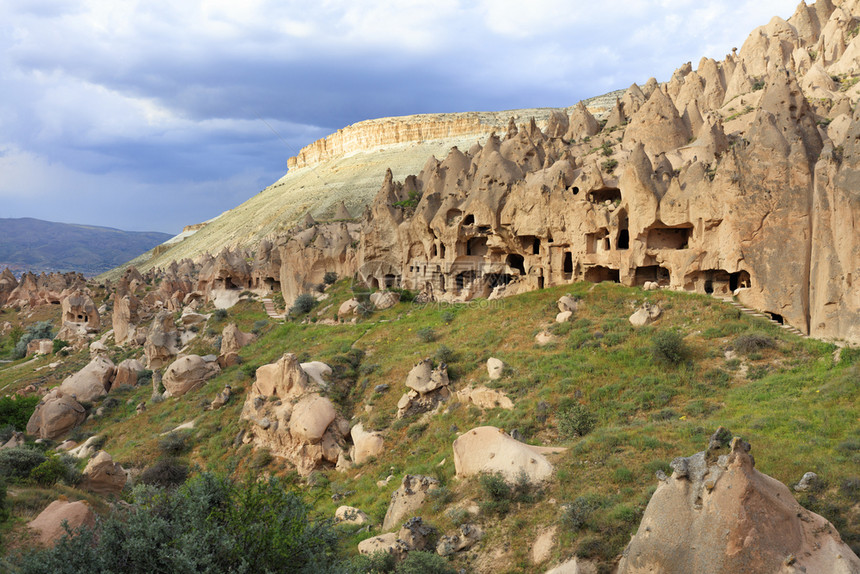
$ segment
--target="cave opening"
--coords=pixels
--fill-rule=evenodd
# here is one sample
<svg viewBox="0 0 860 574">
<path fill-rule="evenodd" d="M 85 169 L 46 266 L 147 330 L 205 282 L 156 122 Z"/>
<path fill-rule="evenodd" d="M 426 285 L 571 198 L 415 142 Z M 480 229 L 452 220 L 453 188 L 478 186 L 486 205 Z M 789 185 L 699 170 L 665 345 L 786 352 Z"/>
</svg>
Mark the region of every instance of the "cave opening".
<svg viewBox="0 0 860 574">
<path fill-rule="evenodd" d="M 591 191 L 588 195 L 589 200 L 594 203 L 604 203 L 607 201 L 613 202 L 617 201 L 621 201 L 622 198 L 620 189 L 616 188 L 606 188 L 602 189 Z"/>
<path fill-rule="evenodd" d="M 648 231 L 647 240 L 647 247 L 659 249 L 673 249 L 678 250 L 687 248 L 692 235 L 693 229 L 691 225 L 684 227 L 654 227 Z"/>
<path fill-rule="evenodd" d="M 729 289 L 733 292 L 739 288 L 747 288 L 751 287 L 751 281 L 750 274 L 746 271 L 743 270 L 735 273 L 730 273 L 729 278 Z"/>
<path fill-rule="evenodd" d="M 585 280 L 594 283 L 598 283 L 606 281 L 618 283 L 620 282 L 620 271 L 616 269 L 612 269 L 604 266 L 594 266 L 586 268 L 585 274 Z"/>
<path fill-rule="evenodd" d="M 520 275 L 525 275 L 524 260 L 524 256 L 517 254 L 509 254 L 506 258 L 506 265 L 512 269 L 519 271 Z"/>
<path fill-rule="evenodd" d="M 571 280 L 573 273 L 573 260 L 571 252 L 565 252 L 563 259 L 563 272 L 565 280 Z"/>
</svg>

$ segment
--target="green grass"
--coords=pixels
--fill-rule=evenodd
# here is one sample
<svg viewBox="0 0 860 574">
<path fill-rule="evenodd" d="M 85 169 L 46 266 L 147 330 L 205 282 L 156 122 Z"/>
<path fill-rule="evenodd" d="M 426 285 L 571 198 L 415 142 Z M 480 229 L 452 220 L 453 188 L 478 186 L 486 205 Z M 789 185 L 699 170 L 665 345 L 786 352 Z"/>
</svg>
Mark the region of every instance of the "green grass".
<svg viewBox="0 0 860 574">
<path fill-rule="evenodd" d="M 752 443 L 758 469 L 791 486 L 809 469 L 819 474 L 830 487 L 805 501 L 836 523 L 846 541 L 857 544 L 860 528 L 851 512 L 850 485 L 860 458 L 857 403 L 860 393 L 860 361 L 856 352 L 843 349 L 841 362 L 833 364 L 833 345 L 798 338 L 762 320 L 752 318 L 708 297 L 667 291 L 646 292 L 618 285 L 581 283 L 524 294 L 504 300 L 455 306 L 400 304 L 356 321 L 333 325 L 268 322 L 256 341 L 241 351 L 244 364 L 228 368 L 197 391 L 150 406 L 144 414 L 135 414 L 134 405 L 149 398 L 150 387 L 131 389 L 105 417 L 86 422 L 83 431 L 108 436 L 105 448 L 124 465 L 143 469 L 159 458 L 159 435 L 189 420 L 196 421 L 183 459 L 192 466 L 226 472 L 243 479 L 248 472 L 290 475 L 290 466 L 282 458 L 261 456 L 237 439 L 245 425 L 238 418 L 256 367 L 273 362 L 285 352 L 337 366 L 338 379 L 331 392 L 346 418 L 385 433 L 386 454 L 344 473 L 325 470 L 309 489 L 322 513 L 330 516 L 343 503 L 365 510 L 375 524 L 369 531 L 341 528 L 344 551 L 354 552 L 357 541 L 376 534 L 391 496 L 405 472 L 437 477 L 446 487 L 445 501 L 425 505 L 421 516 L 445 533 L 464 520 L 482 521 L 489 547 L 505 544 L 521 572 L 543 572 L 527 560 L 531 542 L 548 525 L 560 525 L 556 559 L 575 553 L 609 562 L 623 549 L 637 525 L 656 483 L 655 471 L 668 471 L 668 461 L 703 450 L 711 433 L 721 424 Z M 485 423 L 520 432 L 531 444 L 568 446 L 568 451 L 552 458 L 557 470 L 538 503 L 519 505 L 503 517 L 464 518 L 464 507 L 484 501 L 477 480 L 455 480 L 451 444 L 460 433 Z M 438 414 L 398 421 L 393 417 L 409 371 L 420 359 L 437 357 L 443 347 L 455 391 L 467 384 L 484 384 L 505 392 L 514 402 L 515 410 L 480 409 L 451 401 Z M 558 431 L 558 413 L 580 404 L 595 416 L 595 428 L 583 437 L 564 438 Z M 654 339 L 667 332 L 677 332 L 687 352 L 678 364 L 656 361 L 652 353 Z M 225 323 L 235 321 L 244 332 L 266 317 L 259 303 L 243 302 L 216 324 L 218 334 Z M 328 288 L 329 298 L 310 313 L 310 317 L 334 318 L 340 303 L 353 295 L 346 279 Z M 665 315 L 652 326 L 633 329 L 626 317 L 645 301 L 661 305 Z M 576 529 L 564 527 L 560 505 L 582 497 L 595 503 Z M 566 292 L 583 300 L 572 322 L 554 327 L 555 301 Z M 775 343 L 729 361 L 723 356 L 744 335 L 766 336 Z M 201 405 L 230 383 L 235 395 L 224 409 L 206 412 Z M 485 362 L 492 355 L 506 364 L 502 380 L 489 382 Z M 0 378 L 12 390 L 37 374 L 28 365 L 17 383 L 2 367 Z M 551 326 L 558 342 L 546 347 L 535 346 L 534 333 Z M 389 475 L 396 477 L 382 489 L 375 484 Z M 375 385 L 390 384 L 388 392 L 374 393 Z M 73 354 L 68 369 L 86 360 Z M 203 351 L 211 338 L 201 337 L 197 344 Z M 331 494 L 349 493 L 335 501 Z"/>
</svg>

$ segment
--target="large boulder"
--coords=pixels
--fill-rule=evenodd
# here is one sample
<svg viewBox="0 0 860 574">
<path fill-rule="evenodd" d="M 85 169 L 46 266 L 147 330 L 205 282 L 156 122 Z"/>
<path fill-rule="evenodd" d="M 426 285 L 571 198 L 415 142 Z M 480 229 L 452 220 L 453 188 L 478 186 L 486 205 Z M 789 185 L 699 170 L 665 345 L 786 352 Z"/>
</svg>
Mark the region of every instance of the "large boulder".
<svg viewBox="0 0 860 574">
<path fill-rule="evenodd" d="M 159 369 L 169 364 L 178 353 L 179 337 L 172 314 L 168 311 L 161 311 L 154 318 L 144 344 L 144 350 L 147 361 L 147 369 Z"/>
<path fill-rule="evenodd" d="M 523 472 L 532 483 L 547 480 L 553 472 L 553 467 L 545 455 L 566 450 L 531 446 L 516 440 L 500 429 L 490 426 L 474 428 L 460 436 L 453 443 L 455 469 L 457 477 L 467 477 L 485 473 L 500 472 L 508 481 L 515 481 Z"/>
<path fill-rule="evenodd" d="M 333 403 L 327 398 L 314 394 L 309 394 L 304 397 L 294 406 L 289 426 L 291 435 L 301 441 L 313 444 L 318 443 L 322 438 L 327 428 L 336 419 L 336 413 Z"/>
<path fill-rule="evenodd" d="M 328 384 L 325 378 L 332 374 L 332 368 L 327 364 L 320 361 L 309 361 L 311 362 L 301 363 L 301 368 L 303 369 L 310 379 L 322 388 L 326 388 Z"/>
<path fill-rule="evenodd" d="M 403 395 L 398 403 L 397 417 L 400 418 L 413 414 L 430 411 L 442 401 L 447 399 L 450 395 L 447 367 L 443 364 L 433 368 L 430 358 L 423 360 L 414 366 L 407 376 L 406 385 L 410 390 Z"/>
<path fill-rule="evenodd" d="M 64 435 L 86 419 L 86 412 L 83 406 L 75 399 L 58 388 L 48 393 L 37 405 L 27 424 L 26 430 L 28 434 L 44 439 L 56 439 Z"/>
<path fill-rule="evenodd" d="M 180 358 L 173 362 L 165 371 L 162 381 L 166 390 L 173 396 L 181 396 L 203 385 L 206 381 L 220 373 L 220 368 L 214 357 L 203 357 L 196 355 L 189 355 Z"/>
<path fill-rule="evenodd" d="M 482 409 L 499 408 L 510 410 L 514 409 L 514 405 L 510 398 L 500 391 L 482 386 L 478 387 L 469 387 L 460 390 L 456 392 L 457 399 L 461 402 L 474 405 Z"/>
<path fill-rule="evenodd" d="M 112 387 L 118 387 L 124 385 L 133 386 L 137 384 L 138 374 L 139 373 L 144 370 L 144 365 L 136 359 L 124 359 L 116 368 L 116 373 Z"/>
<path fill-rule="evenodd" d="M 65 534 L 64 522 L 71 532 L 83 526 L 92 527 L 95 523 L 95 515 L 86 501 L 71 502 L 67 500 L 57 500 L 49 504 L 38 516 L 28 523 L 28 527 L 36 531 L 40 545 L 51 546 Z"/>
<path fill-rule="evenodd" d="M 423 503 L 427 497 L 429 492 L 440 487 L 440 483 L 437 479 L 425 476 L 415 475 L 405 475 L 400 486 L 392 495 L 382 526 L 382 530 L 389 530 L 400 525 L 407 516 L 412 516 Z"/>
<path fill-rule="evenodd" d="M 352 439 L 354 445 L 351 450 L 351 459 L 356 464 L 361 464 L 373 457 L 379 456 L 384 450 L 384 442 L 383 435 L 378 432 L 369 432 L 365 431 L 361 422 L 352 427 L 350 432 Z"/>
<path fill-rule="evenodd" d="M 223 368 L 239 363 L 239 350 L 250 343 L 255 340 L 256 336 L 251 333 L 245 333 L 239 330 L 237 324 L 231 323 L 224 327 L 221 338 L 221 344 L 218 359 L 219 365 Z"/>
<path fill-rule="evenodd" d="M 639 327 L 651 324 L 659 318 L 662 314 L 662 309 L 657 305 L 653 305 L 647 302 L 646 302 L 634 313 L 629 318 L 629 322 L 634 326 Z"/>
<path fill-rule="evenodd" d="M 127 480 L 127 474 L 119 463 L 115 463 L 110 455 L 104 451 L 99 451 L 86 465 L 80 485 L 81 488 L 98 494 L 106 495 L 119 493 L 125 485 Z"/>
<path fill-rule="evenodd" d="M 95 356 L 87 366 L 64 380 L 59 387 L 64 393 L 73 396 L 80 401 L 91 402 L 107 394 L 110 390 L 115 372 L 115 367 L 112 361 L 103 356 Z"/>
<path fill-rule="evenodd" d="M 707 450 L 672 462 L 674 471 L 671 477 L 663 476 L 646 509 L 637 533 L 624 551 L 618 570 L 619 574 L 658 572 L 668 574 L 789 573 L 814 572 L 845 574 L 860 572 L 860 560 L 842 540 L 833 525 L 820 516 L 800 506 L 785 485 L 755 469 L 750 445 L 739 438 L 732 438 L 729 447 L 715 434 Z"/>
</svg>

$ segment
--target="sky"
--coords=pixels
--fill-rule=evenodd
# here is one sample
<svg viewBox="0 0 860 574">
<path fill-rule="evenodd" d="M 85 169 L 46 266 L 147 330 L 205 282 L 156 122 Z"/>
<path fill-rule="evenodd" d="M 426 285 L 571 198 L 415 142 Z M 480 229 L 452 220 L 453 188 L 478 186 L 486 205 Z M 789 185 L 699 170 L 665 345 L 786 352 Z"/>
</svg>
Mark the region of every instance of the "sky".
<svg viewBox="0 0 860 574">
<path fill-rule="evenodd" d="M 654 77 L 663 82 L 682 64 L 705 56 L 720 59 L 743 42 L 751 31 L 777 15 L 788 19 L 798 2 L 789 0 L 478 0 L 295 1 L 279 0 L 0 0 L 0 217 L 26 217 L 144 231 L 180 232 L 184 225 L 205 221 L 243 202 L 285 174 L 287 159 L 310 142 L 363 119 L 422 113 L 481 111 L 564 106 Z"/>
</svg>

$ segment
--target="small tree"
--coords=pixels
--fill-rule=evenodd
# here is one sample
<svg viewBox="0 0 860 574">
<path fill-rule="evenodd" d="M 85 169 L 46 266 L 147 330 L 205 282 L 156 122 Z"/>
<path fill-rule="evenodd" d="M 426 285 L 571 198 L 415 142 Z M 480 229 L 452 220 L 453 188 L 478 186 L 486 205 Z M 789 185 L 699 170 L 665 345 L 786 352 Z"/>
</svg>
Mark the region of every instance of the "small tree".
<svg viewBox="0 0 860 574">
<path fill-rule="evenodd" d="M 313 309 L 317 302 L 313 295 L 309 293 L 303 293 L 298 296 L 295 301 L 290 310 L 290 314 L 295 316 L 307 314 Z"/>
<path fill-rule="evenodd" d="M 338 273 L 331 271 L 329 271 L 324 274 L 323 280 L 325 285 L 330 285 L 336 282 L 338 278 Z"/>
</svg>

